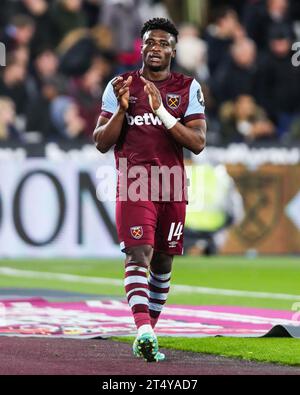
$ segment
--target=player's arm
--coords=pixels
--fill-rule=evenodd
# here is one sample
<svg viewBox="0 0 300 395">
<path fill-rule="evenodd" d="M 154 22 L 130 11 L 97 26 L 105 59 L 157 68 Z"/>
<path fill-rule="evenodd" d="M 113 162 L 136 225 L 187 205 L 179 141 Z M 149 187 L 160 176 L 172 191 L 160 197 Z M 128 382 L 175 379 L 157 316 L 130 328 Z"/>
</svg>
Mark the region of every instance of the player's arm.
<svg viewBox="0 0 300 395">
<path fill-rule="evenodd" d="M 100 116 L 98 120 L 97 125 L 94 131 L 93 136 L 97 149 L 102 153 L 106 153 L 118 140 L 121 131 L 124 118 L 126 112 L 119 108 L 113 115 L 110 119 L 103 116 Z"/>
<path fill-rule="evenodd" d="M 190 150 L 197 155 L 204 149 L 206 142 L 206 121 L 202 119 L 197 119 L 187 122 L 184 126 L 182 123 L 178 122 L 169 130 L 175 140 L 184 147 Z"/>
<path fill-rule="evenodd" d="M 107 152 L 118 140 L 121 132 L 124 119 L 129 103 L 129 87 L 132 81 L 132 77 L 129 77 L 125 82 L 122 77 L 116 77 L 108 86 L 103 95 L 103 103 L 102 114 L 99 118 L 95 129 L 93 135 L 94 140 L 96 144 L 96 148 L 103 153 Z M 106 114 L 110 114 L 112 116 L 107 118 Z"/>
<path fill-rule="evenodd" d="M 158 116 L 177 142 L 194 153 L 199 154 L 204 149 L 206 142 L 206 123 L 204 119 L 200 119 L 200 115 L 194 119 L 187 122 L 184 125 L 181 123 L 166 110 L 162 103 L 160 92 L 153 83 L 141 77 L 145 85 L 144 88 L 146 93 L 148 94 L 150 105 L 155 114 Z M 190 110 L 195 116 L 197 110 L 194 111 Z M 203 107 L 203 104 L 202 107 L 198 101 L 198 108 Z M 198 100 L 197 98 L 193 98 L 194 102 Z"/>
</svg>

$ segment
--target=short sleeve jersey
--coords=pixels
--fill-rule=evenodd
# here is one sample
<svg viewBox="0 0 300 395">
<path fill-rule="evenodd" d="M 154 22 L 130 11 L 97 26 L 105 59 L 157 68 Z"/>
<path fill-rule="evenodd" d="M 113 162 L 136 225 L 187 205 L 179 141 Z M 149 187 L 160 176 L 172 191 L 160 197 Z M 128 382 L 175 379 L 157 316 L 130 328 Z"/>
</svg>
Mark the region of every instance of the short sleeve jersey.
<svg viewBox="0 0 300 395">
<path fill-rule="evenodd" d="M 140 70 L 121 75 L 125 80 L 131 75 L 133 79 L 130 88 L 129 108 L 126 113 L 121 133 L 114 150 L 117 168 L 119 172 L 117 195 L 119 196 L 120 188 L 126 184 L 127 188 L 134 179 L 129 176 L 129 170 L 135 166 L 143 166 L 147 172 L 149 189 L 148 200 L 167 201 L 169 196 L 169 201 L 185 201 L 185 182 L 183 158 L 183 147 L 177 143 L 170 133 L 151 109 L 147 95 L 144 91 L 144 85 L 140 77 Z M 167 79 L 160 81 L 153 81 L 161 94 L 163 104 L 170 114 L 183 124 L 196 119 L 205 119 L 203 95 L 199 83 L 194 79 L 179 73 L 170 73 Z M 110 119 L 119 106 L 112 86 L 112 81 L 109 81 L 102 98 L 101 116 Z M 175 188 L 176 180 L 170 176 L 169 194 L 161 192 L 164 186 L 164 180 L 162 176 L 157 177 L 157 169 L 174 169 L 181 174 L 182 180 L 181 193 L 175 195 Z M 154 177 L 158 178 L 159 187 L 158 198 L 157 193 L 149 190 L 157 184 L 150 179 Z M 127 159 L 127 175 L 120 167 L 120 159 Z"/>
</svg>

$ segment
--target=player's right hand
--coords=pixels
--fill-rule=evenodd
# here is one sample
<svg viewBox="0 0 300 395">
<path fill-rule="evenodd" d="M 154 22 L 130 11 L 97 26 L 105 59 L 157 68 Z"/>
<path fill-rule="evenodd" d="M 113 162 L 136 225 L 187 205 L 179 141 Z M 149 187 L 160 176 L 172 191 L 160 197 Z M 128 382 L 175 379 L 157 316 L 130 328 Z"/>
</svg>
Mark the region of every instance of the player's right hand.
<svg viewBox="0 0 300 395">
<path fill-rule="evenodd" d="M 129 99 L 130 93 L 129 88 L 132 82 L 132 76 L 130 76 L 124 81 L 123 77 L 119 77 L 121 76 L 115 78 L 112 83 L 113 89 L 114 89 L 114 93 L 119 103 L 120 108 L 125 111 L 128 109 L 129 103 Z"/>
</svg>

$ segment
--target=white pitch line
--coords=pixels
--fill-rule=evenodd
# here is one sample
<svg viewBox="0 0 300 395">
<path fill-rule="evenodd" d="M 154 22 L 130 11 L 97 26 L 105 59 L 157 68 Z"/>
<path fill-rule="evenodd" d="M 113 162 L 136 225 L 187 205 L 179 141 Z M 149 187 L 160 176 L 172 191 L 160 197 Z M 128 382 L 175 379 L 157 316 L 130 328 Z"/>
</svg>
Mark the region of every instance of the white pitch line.
<svg viewBox="0 0 300 395">
<path fill-rule="evenodd" d="M 233 296 L 255 298 L 268 299 L 272 299 L 300 301 L 300 295 L 295 295 L 279 293 L 260 292 L 254 291 L 246 291 L 214 288 L 200 287 L 196 286 L 178 285 L 174 285 L 173 287 L 177 293 L 195 293 L 211 295 Z"/>
<path fill-rule="evenodd" d="M 53 280 L 76 283 L 95 284 L 118 286 L 124 286 L 124 281 L 122 280 L 109 278 L 93 277 L 83 276 L 70 274 L 60 273 L 42 272 L 18 269 L 7 267 L 0 267 L 0 275 L 11 277 L 26 278 L 36 279 Z M 228 289 L 212 288 L 187 285 L 177 285 L 175 284 L 171 286 L 171 294 L 192 293 L 210 295 L 234 296 L 252 298 L 285 300 L 300 301 L 300 295 L 295 295 L 279 293 L 260 292 L 252 291 L 232 290 Z"/>
<path fill-rule="evenodd" d="M 35 279 L 56 280 L 66 282 L 80 283 L 95 284 L 102 284 L 119 286 L 123 286 L 123 281 L 121 280 L 106 278 L 90 277 L 70 274 L 60 273 L 43 272 L 24 270 L 7 267 L 0 267 L 0 274 L 11 277 L 28 278 Z"/>
</svg>

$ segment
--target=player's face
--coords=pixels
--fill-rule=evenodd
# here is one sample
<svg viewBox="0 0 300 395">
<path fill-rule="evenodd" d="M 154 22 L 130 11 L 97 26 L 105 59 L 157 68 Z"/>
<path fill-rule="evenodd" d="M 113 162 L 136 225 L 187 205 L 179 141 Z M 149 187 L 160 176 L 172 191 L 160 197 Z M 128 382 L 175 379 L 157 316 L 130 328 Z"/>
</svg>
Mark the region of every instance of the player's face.
<svg viewBox="0 0 300 395">
<path fill-rule="evenodd" d="M 171 59 L 175 57 L 176 50 L 175 49 L 175 38 L 171 34 L 161 30 L 153 30 L 145 33 L 143 38 L 142 53 L 144 65 L 145 65 L 152 71 L 162 71 L 169 68 L 171 61 Z"/>
</svg>

